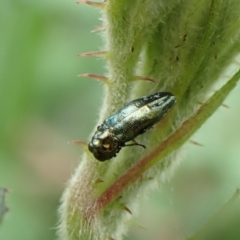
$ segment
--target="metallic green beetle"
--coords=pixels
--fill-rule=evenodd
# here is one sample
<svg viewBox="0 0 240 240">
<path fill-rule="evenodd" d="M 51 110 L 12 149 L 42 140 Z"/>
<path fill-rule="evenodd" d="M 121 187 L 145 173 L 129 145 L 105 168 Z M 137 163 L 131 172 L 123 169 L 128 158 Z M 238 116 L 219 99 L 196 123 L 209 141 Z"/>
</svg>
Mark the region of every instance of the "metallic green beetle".
<svg viewBox="0 0 240 240">
<path fill-rule="evenodd" d="M 161 120 L 164 116 L 171 108 L 176 102 L 176 98 L 172 93 L 168 92 L 158 92 L 147 96 L 145 96 L 138 99 L 132 101 L 122 108 L 117 112 L 113 115 L 104 120 L 103 124 L 98 127 L 90 142 L 88 146 L 89 151 L 93 153 L 94 156 L 97 160 L 102 161 L 108 160 L 115 156 L 120 151 L 122 147 L 128 146 L 132 146 L 136 145 L 141 146 L 145 148 L 145 146 L 138 143 L 133 139 L 143 133 L 154 125 Z M 133 142 L 128 144 L 125 143 L 131 141 Z"/>
</svg>

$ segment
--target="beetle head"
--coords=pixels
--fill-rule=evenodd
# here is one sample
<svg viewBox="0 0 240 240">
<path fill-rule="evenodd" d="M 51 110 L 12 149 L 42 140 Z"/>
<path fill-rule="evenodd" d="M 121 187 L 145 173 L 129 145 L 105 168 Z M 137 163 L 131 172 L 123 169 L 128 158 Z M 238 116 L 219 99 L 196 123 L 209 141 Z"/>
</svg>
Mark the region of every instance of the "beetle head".
<svg viewBox="0 0 240 240">
<path fill-rule="evenodd" d="M 97 160 L 102 161 L 108 160 L 116 156 L 116 154 L 120 151 L 121 147 L 119 144 L 118 140 L 115 138 L 113 136 L 108 130 L 103 131 L 99 131 L 99 129 L 98 129 L 92 138 L 88 146 L 89 151 L 92 152 L 92 153 Z"/>
</svg>

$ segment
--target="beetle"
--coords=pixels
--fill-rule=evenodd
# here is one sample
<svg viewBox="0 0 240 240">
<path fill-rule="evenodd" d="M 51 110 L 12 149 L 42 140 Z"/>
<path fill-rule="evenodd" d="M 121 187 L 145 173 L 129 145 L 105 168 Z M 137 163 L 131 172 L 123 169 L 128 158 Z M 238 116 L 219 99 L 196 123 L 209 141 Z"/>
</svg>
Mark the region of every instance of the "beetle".
<svg viewBox="0 0 240 240">
<path fill-rule="evenodd" d="M 94 156 L 97 160 L 102 161 L 108 160 L 116 156 L 122 147 L 131 146 L 137 145 L 145 148 L 145 146 L 136 142 L 134 138 L 143 133 L 154 125 L 161 120 L 176 102 L 176 98 L 172 93 L 168 92 L 158 92 L 153 94 L 136 99 L 130 102 L 113 115 L 105 119 L 101 125 L 97 127 L 97 129 L 88 145 L 88 149 Z M 132 143 L 125 144 L 130 141 L 132 141 Z"/>
</svg>

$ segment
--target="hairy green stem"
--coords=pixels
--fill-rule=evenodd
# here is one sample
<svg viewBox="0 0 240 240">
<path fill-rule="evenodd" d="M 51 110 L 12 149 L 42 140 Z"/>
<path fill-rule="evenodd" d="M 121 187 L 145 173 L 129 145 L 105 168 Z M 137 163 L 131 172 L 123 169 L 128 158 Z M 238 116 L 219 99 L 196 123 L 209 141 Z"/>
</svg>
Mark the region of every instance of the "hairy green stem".
<svg viewBox="0 0 240 240">
<path fill-rule="evenodd" d="M 132 210 L 137 204 L 138 193 L 145 194 L 150 183 L 149 179 L 163 179 L 179 160 L 178 150 L 191 136 L 213 113 L 221 104 L 235 85 L 239 78 L 238 64 L 233 64 L 239 52 L 240 20 L 239 18 L 240 6 L 239 0 L 205 0 L 201 1 L 193 0 L 137 0 L 133 1 L 123 0 L 108 0 L 101 4 L 94 4 L 103 11 L 103 22 L 105 29 L 103 36 L 107 51 L 106 57 L 108 73 L 103 104 L 99 118 L 98 125 L 107 117 L 113 114 L 126 103 L 138 97 L 161 91 L 170 91 L 177 97 L 177 104 L 165 118 L 152 129 L 138 137 L 137 141 L 147 146 L 146 150 L 133 147 L 121 150 L 117 157 L 103 163 L 97 161 L 86 149 L 82 155 L 80 163 L 69 183 L 63 196 L 60 211 L 59 237 L 63 240 L 89 240 L 116 239 L 120 240 L 127 229 L 126 220 L 130 218 Z M 136 75 L 153 79 L 155 83 L 141 80 L 135 81 Z M 218 88 L 219 90 L 212 94 L 215 83 L 221 83 L 223 87 Z M 83 2 L 95 6 L 89 0 Z M 237 72 L 232 78 L 231 72 Z"/>
</svg>

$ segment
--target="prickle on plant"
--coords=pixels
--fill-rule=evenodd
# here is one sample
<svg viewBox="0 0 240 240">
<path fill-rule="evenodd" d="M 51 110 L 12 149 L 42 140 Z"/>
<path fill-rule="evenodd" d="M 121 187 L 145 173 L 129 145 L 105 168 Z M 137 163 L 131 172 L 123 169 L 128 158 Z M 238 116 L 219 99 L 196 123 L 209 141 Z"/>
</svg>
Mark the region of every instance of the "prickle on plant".
<svg viewBox="0 0 240 240">
<path fill-rule="evenodd" d="M 7 192 L 8 194 L 8 190 L 4 188 L 0 187 L 0 224 L 2 223 L 4 216 L 8 211 L 8 208 L 5 204 L 5 197 Z"/>
<path fill-rule="evenodd" d="M 137 141 L 147 146 L 146 150 L 135 147 L 124 148 L 115 158 L 102 163 L 96 160 L 85 146 L 81 157 L 81 161 L 64 192 L 60 209 L 60 222 L 58 231 L 59 239 L 66 240 L 97 240 L 114 239 L 121 240 L 127 229 L 126 221 L 133 216 L 137 205 L 138 193 L 144 195 L 154 181 L 144 181 L 144 179 L 158 179 L 163 180 L 166 176 L 171 178 L 171 172 L 178 163 L 181 148 L 212 114 L 223 104 L 224 100 L 236 84 L 240 77 L 239 65 L 240 13 L 240 0 L 205 0 L 201 1 L 193 0 L 178 1 L 172 0 L 137 0 L 133 1 L 125 0 L 107 0 L 102 2 L 81 1 L 77 4 L 85 4 L 95 7 L 102 11 L 103 23 L 98 29 L 102 31 L 105 47 L 104 51 L 81 54 L 81 56 L 96 56 L 105 58 L 108 71 L 107 76 L 100 76 L 96 74 L 89 74 L 81 75 L 94 78 L 103 82 L 105 86 L 104 99 L 97 125 L 102 124 L 104 120 L 115 113 L 129 102 L 140 97 L 158 92 L 171 92 L 176 97 L 177 102 L 163 119 L 151 129 L 137 137 Z M 90 138 L 96 130 L 95 128 Z"/>
</svg>

